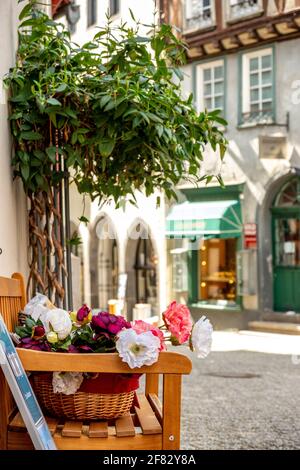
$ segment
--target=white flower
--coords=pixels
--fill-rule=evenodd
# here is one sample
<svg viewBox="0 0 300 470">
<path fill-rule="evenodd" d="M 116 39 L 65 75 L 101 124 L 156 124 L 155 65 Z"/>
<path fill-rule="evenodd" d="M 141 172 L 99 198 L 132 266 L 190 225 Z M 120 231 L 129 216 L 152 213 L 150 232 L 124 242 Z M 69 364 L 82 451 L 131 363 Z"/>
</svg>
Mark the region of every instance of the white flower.
<svg viewBox="0 0 300 470">
<path fill-rule="evenodd" d="M 211 349 L 213 328 L 209 320 L 203 315 L 195 324 L 192 330 L 191 341 L 194 350 L 199 358 L 205 358 L 209 353 Z"/>
<path fill-rule="evenodd" d="M 53 390 L 54 393 L 62 393 L 66 395 L 70 395 L 75 393 L 80 387 L 83 380 L 83 374 L 79 372 L 53 372 L 53 376 L 52 380 Z"/>
<path fill-rule="evenodd" d="M 137 334 L 132 328 L 123 330 L 118 334 L 118 338 L 116 342 L 116 347 L 122 360 L 128 364 L 130 368 L 139 368 L 145 365 L 151 365 L 157 361 L 158 359 L 160 344 L 159 338 L 153 335 L 151 331 L 144 332 Z"/>
<path fill-rule="evenodd" d="M 67 311 L 60 309 L 56 308 L 48 311 L 45 316 L 41 318 L 47 335 L 50 331 L 54 331 L 57 335 L 59 340 L 63 340 L 71 333 L 72 327 L 72 322 L 69 315 Z"/>
<path fill-rule="evenodd" d="M 50 303 L 49 299 L 46 296 L 42 294 L 39 293 L 31 299 L 26 305 L 24 309 L 24 314 L 29 315 L 36 321 L 49 310 L 48 306 Z"/>
</svg>

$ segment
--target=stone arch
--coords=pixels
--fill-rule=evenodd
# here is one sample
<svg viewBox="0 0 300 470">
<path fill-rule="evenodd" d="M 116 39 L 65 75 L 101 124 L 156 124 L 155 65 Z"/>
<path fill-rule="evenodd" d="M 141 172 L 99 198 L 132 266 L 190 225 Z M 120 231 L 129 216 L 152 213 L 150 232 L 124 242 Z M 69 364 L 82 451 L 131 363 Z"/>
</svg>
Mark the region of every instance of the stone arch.
<svg viewBox="0 0 300 470">
<path fill-rule="evenodd" d="M 119 243 L 116 230 L 112 220 L 109 215 L 104 212 L 99 214 L 93 223 L 90 228 L 90 245 L 89 249 L 90 265 L 91 307 L 97 309 L 108 309 L 107 301 L 111 298 L 115 298 L 116 294 L 118 273 Z"/>
<path fill-rule="evenodd" d="M 156 241 L 148 224 L 142 218 L 136 218 L 128 229 L 127 236 L 128 234 L 125 251 L 125 267 L 127 275 L 127 294 L 126 298 L 127 304 L 127 316 L 129 320 L 132 319 L 132 309 L 136 303 L 149 303 L 151 306 L 151 314 L 154 315 L 158 314 L 158 253 Z"/>
</svg>

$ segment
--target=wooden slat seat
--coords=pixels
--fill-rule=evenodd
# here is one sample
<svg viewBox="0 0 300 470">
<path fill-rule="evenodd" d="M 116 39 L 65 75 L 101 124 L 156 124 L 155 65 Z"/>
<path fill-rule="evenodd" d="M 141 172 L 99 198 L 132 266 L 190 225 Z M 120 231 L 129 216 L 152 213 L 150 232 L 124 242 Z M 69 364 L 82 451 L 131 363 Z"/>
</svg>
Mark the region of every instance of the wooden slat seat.
<svg viewBox="0 0 300 470">
<path fill-rule="evenodd" d="M 105 421 L 88 422 L 74 421 L 65 421 L 46 416 L 47 423 L 57 445 L 60 449 L 64 449 L 65 445 L 69 446 L 69 438 L 82 439 L 87 449 L 91 448 L 107 448 L 107 440 L 112 440 L 117 443 L 115 439 L 120 439 L 119 443 L 123 443 L 125 438 L 137 436 L 137 442 L 143 435 L 160 435 L 159 437 L 155 437 L 153 442 L 157 442 L 159 448 L 161 448 L 162 438 L 162 428 L 156 417 L 156 412 L 144 394 L 138 394 L 138 401 L 141 408 L 135 407 L 136 413 L 127 415 L 116 419 L 109 422 Z M 26 435 L 22 437 L 23 448 L 32 449 L 32 445 L 23 420 L 19 412 L 13 418 L 8 426 L 8 449 L 15 450 L 15 445 L 18 437 L 14 433 L 22 433 Z M 152 394 L 152 401 L 154 400 L 156 404 L 159 403 L 159 399 Z M 150 445 L 151 439 L 152 438 L 147 438 Z M 86 437 L 92 438 L 88 441 Z M 82 442 L 79 447 L 82 448 Z"/>
<path fill-rule="evenodd" d="M 180 424 L 181 380 L 182 374 L 189 374 L 191 370 L 191 361 L 184 355 L 172 352 L 161 352 L 158 361 L 151 366 L 146 366 L 139 369 L 130 369 L 128 365 L 121 361 L 117 353 L 99 354 L 82 354 L 79 359 L 77 354 L 51 353 L 22 349 L 16 349 L 25 370 L 30 372 L 43 371 L 70 371 L 120 373 L 141 373 L 146 374 L 145 387 L 144 393 L 138 394 L 139 407 L 135 407 L 134 413 L 114 420 L 86 422 L 57 419 L 46 416 L 47 423 L 58 448 L 69 450 L 75 449 L 98 450 L 137 450 L 141 449 L 152 450 L 180 449 Z M 33 448 L 30 438 L 20 415 L 17 411 L 11 395 L 1 370 L 0 371 L 0 449 L 23 450 Z M 26 303 L 24 283 L 22 276 L 16 272 L 12 279 L 0 278 L 0 311 L 9 330 L 13 331 L 16 325 L 18 312 L 23 308 Z M 163 375 L 163 399 L 162 404 L 158 398 L 159 378 Z"/>
</svg>

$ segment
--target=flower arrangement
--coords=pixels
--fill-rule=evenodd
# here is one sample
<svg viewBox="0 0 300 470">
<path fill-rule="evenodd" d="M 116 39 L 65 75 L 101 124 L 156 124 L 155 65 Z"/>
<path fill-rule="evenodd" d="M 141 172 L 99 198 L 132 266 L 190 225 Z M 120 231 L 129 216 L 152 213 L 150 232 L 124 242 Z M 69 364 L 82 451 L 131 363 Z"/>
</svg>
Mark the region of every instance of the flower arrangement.
<svg viewBox="0 0 300 470">
<path fill-rule="evenodd" d="M 142 320 L 128 322 L 123 316 L 110 314 L 102 311 L 93 315 L 90 308 L 84 304 L 78 311 L 68 312 L 52 305 L 45 295 L 37 294 L 24 309 L 25 321 L 23 325 L 16 327 L 15 338 L 19 347 L 41 351 L 75 353 L 94 353 L 117 352 L 122 360 L 132 369 L 154 364 L 158 359 L 160 352 L 166 350 L 166 344 L 169 340 L 173 345 L 181 345 L 185 343 L 202 359 L 210 353 L 212 338 L 212 326 L 208 319 L 203 317 L 194 324 L 189 310 L 186 306 L 173 301 L 163 314 L 163 324 L 159 327 L 153 325 Z M 63 374 L 53 373 L 53 388 L 56 393 L 73 393 L 82 383 L 81 376 L 72 372 Z"/>
</svg>

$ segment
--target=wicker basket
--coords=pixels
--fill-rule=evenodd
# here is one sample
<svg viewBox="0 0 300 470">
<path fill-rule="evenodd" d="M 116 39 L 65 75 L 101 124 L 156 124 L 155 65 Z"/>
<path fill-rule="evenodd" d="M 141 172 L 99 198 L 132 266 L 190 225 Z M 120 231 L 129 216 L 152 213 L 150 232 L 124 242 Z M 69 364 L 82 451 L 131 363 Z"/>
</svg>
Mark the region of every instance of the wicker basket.
<svg viewBox="0 0 300 470">
<path fill-rule="evenodd" d="M 52 380 L 51 375 L 47 374 L 32 374 L 32 385 L 40 405 L 44 412 L 58 418 L 67 418 L 71 420 L 86 420 L 113 419 L 129 413 L 133 403 L 135 392 L 133 391 L 115 394 L 104 394 L 77 392 L 73 395 L 57 394 L 53 393 Z"/>
</svg>

